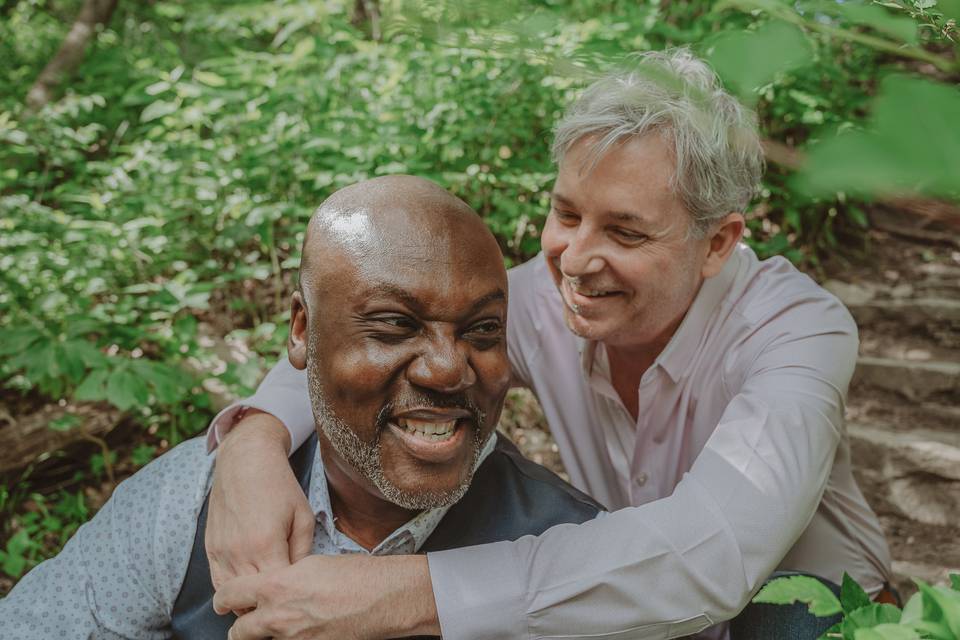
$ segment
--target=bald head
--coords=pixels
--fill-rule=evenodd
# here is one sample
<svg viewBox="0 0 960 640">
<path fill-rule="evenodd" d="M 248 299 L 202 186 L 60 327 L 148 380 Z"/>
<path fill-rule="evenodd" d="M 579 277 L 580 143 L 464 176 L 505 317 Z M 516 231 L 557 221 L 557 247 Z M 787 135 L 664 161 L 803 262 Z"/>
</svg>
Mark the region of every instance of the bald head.
<svg viewBox="0 0 960 640">
<path fill-rule="evenodd" d="M 356 264 L 374 260 L 381 260 L 390 256 L 412 258 L 426 266 L 444 262 L 443 250 L 455 250 L 467 243 L 478 244 L 486 249 L 488 258 L 502 264 L 502 257 L 495 240 L 478 215 L 464 202 L 433 182 L 416 176 L 396 175 L 379 177 L 354 184 L 339 190 L 324 201 L 310 219 L 304 241 L 300 271 L 301 285 L 306 291 L 314 292 L 326 272 L 344 268 L 344 258 Z M 414 251 L 418 256 L 403 255 Z"/>
<path fill-rule="evenodd" d="M 430 181 L 408 176 L 394 176 L 365 181 L 334 193 L 315 213 L 308 226 L 301 263 L 301 291 L 292 295 L 288 354 L 293 367 L 305 368 L 327 476 L 332 485 L 364 487 L 370 495 L 410 510 L 450 504 L 465 492 L 481 449 L 496 424 L 511 375 L 506 351 L 507 279 L 499 246 L 478 215 L 461 201 Z"/>
</svg>

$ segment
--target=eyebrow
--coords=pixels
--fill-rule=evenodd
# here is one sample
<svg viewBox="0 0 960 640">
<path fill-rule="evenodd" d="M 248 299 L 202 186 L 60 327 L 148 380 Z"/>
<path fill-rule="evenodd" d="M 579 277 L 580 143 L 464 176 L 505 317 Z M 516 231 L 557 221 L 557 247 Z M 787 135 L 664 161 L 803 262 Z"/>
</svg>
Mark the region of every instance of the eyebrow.
<svg viewBox="0 0 960 640">
<path fill-rule="evenodd" d="M 636 222 L 642 224 L 647 224 L 647 220 L 639 214 L 625 211 L 610 211 L 605 214 L 619 221 L 628 222 Z M 551 199 L 565 207 L 573 209 L 577 209 L 576 204 L 569 198 L 554 191 L 551 195 Z"/>
<path fill-rule="evenodd" d="M 412 309 L 419 312 L 423 310 L 422 302 L 418 298 L 402 287 L 389 283 L 380 283 L 368 289 L 367 299 L 380 296 L 397 298 Z M 477 312 L 492 302 L 499 301 L 507 301 L 506 291 L 499 287 L 494 290 L 482 296 L 472 303 L 466 315 L 471 315 Z"/>
</svg>

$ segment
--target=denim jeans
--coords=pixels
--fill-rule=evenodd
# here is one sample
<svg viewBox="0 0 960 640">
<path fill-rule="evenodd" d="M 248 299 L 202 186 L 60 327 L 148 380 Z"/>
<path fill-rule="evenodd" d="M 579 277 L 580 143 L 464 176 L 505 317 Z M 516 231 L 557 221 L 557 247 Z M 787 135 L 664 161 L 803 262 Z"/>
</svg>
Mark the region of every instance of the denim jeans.
<svg viewBox="0 0 960 640">
<path fill-rule="evenodd" d="M 840 620 L 840 614 L 831 617 L 819 618 L 810 613 L 805 603 L 795 603 L 791 605 L 777 605 L 750 603 L 741 613 L 730 621 L 730 640 L 816 640 L 830 627 Z M 812 576 L 827 586 L 839 597 L 840 593 L 839 586 L 818 576 Z M 793 575 L 810 575 L 794 572 L 777 572 L 768 579 Z"/>
</svg>

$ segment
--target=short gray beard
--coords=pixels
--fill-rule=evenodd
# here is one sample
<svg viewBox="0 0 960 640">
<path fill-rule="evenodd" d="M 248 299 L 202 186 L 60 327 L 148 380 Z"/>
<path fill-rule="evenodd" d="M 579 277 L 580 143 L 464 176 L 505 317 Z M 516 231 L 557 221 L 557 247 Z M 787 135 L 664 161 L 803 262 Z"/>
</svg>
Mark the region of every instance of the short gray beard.
<svg viewBox="0 0 960 640">
<path fill-rule="evenodd" d="M 469 472 L 460 485 L 449 491 L 426 490 L 407 491 L 398 487 L 389 480 L 383 472 L 380 440 L 381 432 L 378 427 L 375 443 L 364 443 L 343 419 L 334 413 L 327 402 L 320 377 L 314 364 L 317 359 L 311 357 L 307 364 L 308 389 L 315 421 L 338 454 L 359 473 L 371 481 L 387 501 L 406 509 L 419 511 L 453 505 L 463 497 L 469 488 L 484 443 L 480 436 L 482 422 L 475 426 Z"/>
</svg>

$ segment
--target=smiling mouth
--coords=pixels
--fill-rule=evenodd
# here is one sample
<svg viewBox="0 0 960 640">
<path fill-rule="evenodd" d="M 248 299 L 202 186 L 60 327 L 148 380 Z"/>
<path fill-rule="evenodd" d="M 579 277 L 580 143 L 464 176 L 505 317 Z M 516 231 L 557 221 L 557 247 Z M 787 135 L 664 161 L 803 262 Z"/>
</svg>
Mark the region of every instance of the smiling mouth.
<svg viewBox="0 0 960 640">
<path fill-rule="evenodd" d="M 413 436 L 429 442 L 441 442 L 450 439 L 453 435 L 455 431 L 459 420 L 456 418 L 440 421 L 427 420 L 410 418 L 397 418 L 396 425 L 403 431 Z"/>
</svg>

